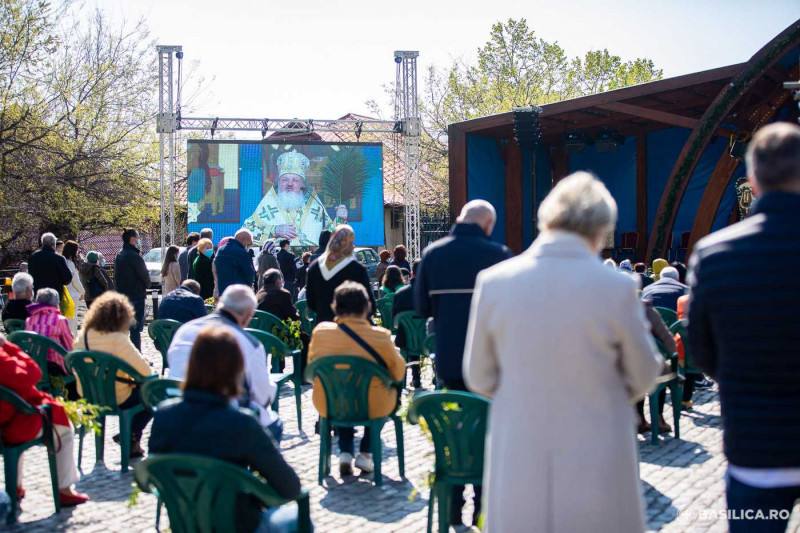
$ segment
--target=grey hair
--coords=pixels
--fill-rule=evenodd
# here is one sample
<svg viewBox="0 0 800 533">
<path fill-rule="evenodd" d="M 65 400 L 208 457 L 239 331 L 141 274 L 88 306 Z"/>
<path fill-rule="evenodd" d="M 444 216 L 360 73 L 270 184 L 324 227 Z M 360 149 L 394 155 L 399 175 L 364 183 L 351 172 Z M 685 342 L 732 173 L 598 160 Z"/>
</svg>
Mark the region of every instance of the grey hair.
<svg viewBox="0 0 800 533">
<path fill-rule="evenodd" d="M 40 288 L 36 295 L 36 302 L 57 307 L 59 307 L 60 300 L 60 296 L 58 292 L 54 289 L 50 288 Z"/>
<path fill-rule="evenodd" d="M 56 236 L 52 233 L 48 232 L 41 235 L 41 245 L 44 247 L 55 247 L 57 241 Z"/>
<path fill-rule="evenodd" d="M 13 276 L 12 283 L 12 290 L 15 296 L 15 297 L 19 297 L 23 294 L 29 290 L 33 293 L 33 279 L 31 275 L 27 273 L 20 272 Z"/>
<path fill-rule="evenodd" d="M 203 228 L 200 232 L 201 239 L 202 238 L 207 238 L 212 239 L 213 237 L 213 230 L 210 228 Z"/>
<path fill-rule="evenodd" d="M 667 278 L 672 279 L 679 282 L 680 277 L 677 269 L 673 267 L 666 267 L 661 270 L 659 275 L 661 279 Z"/>
<path fill-rule="evenodd" d="M 254 311 L 257 305 L 257 301 L 254 293 L 251 287 L 241 284 L 235 284 L 226 288 L 219 300 L 219 309 L 225 309 L 237 315 L 245 315 Z"/>
<path fill-rule="evenodd" d="M 271 268 L 266 271 L 263 278 L 263 283 L 265 286 L 272 285 L 279 279 L 283 282 L 283 277 L 282 273 L 279 269 Z"/>
<path fill-rule="evenodd" d="M 561 230 L 576 233 L 586 238 L 595 240 L 615 227 L 617 216 L 617 204 L 604 184 L 589 172 L 579 171 L 561 180 L 542 202 L 538 210 L 539 230 Z"/>
<path fill-rule="evenodd" d="M 478 200 L 473 200 L 464 205 L 458 218 L 460 222 L 479 224 L 483 224 L 487 221 L 496 222 L 496 209 L 486 200 L 476 199 Z"/>
</svg>

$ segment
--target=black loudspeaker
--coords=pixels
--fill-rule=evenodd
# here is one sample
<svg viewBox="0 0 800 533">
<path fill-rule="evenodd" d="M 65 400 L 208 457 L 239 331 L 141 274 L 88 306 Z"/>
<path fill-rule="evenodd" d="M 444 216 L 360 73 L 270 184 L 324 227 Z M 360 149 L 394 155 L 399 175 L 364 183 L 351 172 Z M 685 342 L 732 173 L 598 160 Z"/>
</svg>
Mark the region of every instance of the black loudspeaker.
<svg viewBox="0 0 800 533">
<path fill-rule="evenodd" d="M 519 147 L 523 147 L 532 148 L 538 145 L 541 135 L 542 130 L 539 119 L 539 115 L 542 111 L 541 107 L 531 106 L 525 107 L 516 107 L 512 109 L 513 113 L 514 129 L 514 138 Z"/>
</svg>

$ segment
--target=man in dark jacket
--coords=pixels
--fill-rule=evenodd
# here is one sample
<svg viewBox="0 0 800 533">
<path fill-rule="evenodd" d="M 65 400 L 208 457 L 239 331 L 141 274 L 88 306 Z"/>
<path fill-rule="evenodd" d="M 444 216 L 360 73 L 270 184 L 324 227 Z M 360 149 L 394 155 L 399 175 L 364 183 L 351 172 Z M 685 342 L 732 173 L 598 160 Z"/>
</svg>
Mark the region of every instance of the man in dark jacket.
<svg viewBox="0 0 800 533">
<path fill-rule="evenodd" d="M 194 319 L 204 317 L 207 313 L 204 302 L 200 295 L 201 286 L 196 280 L 185 280 L 179 287 L 163 297 L 159 306 L 159 319 L 169 319 L 184 323 L 188 322 Z"/>
<path fill-rule="evenodd" d="M 193 247 L 187 252 L 187 274 L 188 278 L 194 279 L 192 266 L 198 254 L 197 246 L 197 242 L 202 239 L 207 238 L 213 242 L 213 231 L 209 228 L 203 228 L 200 233 L 200 237 Z"/>
<path fill-rule="evenodd" d="M 287 290 L 282 287 L 283 283 L 283 279 L 280 270 L 274 269 L 269 269 L 264 276 L 264 282 L 263 286 L 256 295 L 258 304 L 257 309 L 270 313 L 281 319 L 282 321 L 287 319 L 296 320 L 300 319 L 299 315 L 293 304 L 291 295 Z"/>
<path fill-rule="evenodd" d="M 189 277 L 189 263 L 188 259 L 190 251 L 194 249 L 201 238 L 199 233 L 195 232 L 192 232 L 187 235 L 186 242 L 186 246 L 183 251 L 180 252 L 178 256 L 178 260 L 181 276 L 181 280 L 182 282 Z"/>
<path fill-rule="evenodd" d="M 51 288 L 62 294 L 64 290 L 64 286 L 70 283 L 72 276 L 64 257 L 56 253 L 55 249 L 56 245 L 56 238 L 54 234 L 50 233 L 44 233 L 41 238 L 41 248 L 31 255 L 28 262 L 28 271 L 33 278 L 34 288 L 35 292 L 42 288 Z"/>
<path fill-rule="evenodd" d="M 150 277 L 144 259 L 140 256 L 141 243 L 138 231 L 134 229 L 127 229 L 122 233 L 123 247 L 116 255 L 114 263 L 114 282 L 118 292 L 127 296 L 134 308 L 136 323 L 130 328 L 130 337 L 133 344 L 141 351 L 141 333 L 144 327 L 145 305 L 147 290 L 150 286 Z"/>
<path fill-rule="evenodd" d="M 9 301 L 2 310 L 2 322 L 11 319 L 15 319 L 24 320 L 30 316 L 26 306 L 32 302 L 33 296 L 33 279 L 28 273 L 20 272 L 12 278 L 12 289 L 14 298 Z"/>
<path fill-rule="evenodd" d="M 677 300 L 688 292 L 688 287 L 679 281 L 679 271 L 673 267 L 666 267 L 661 271 L 659 280 L 643 289 L 642 294 L 642 300 L 650 301 L 654 306 L 668 309 L 677 312 Z"/>
<path fill-rule="evenodd" d="M 290 245 L 290 241 L 286 239 L 282 239 L 279 244 L 280 249 L 277 255 L 277 258 L 283 278 L 283 284 L 285 289 L 291 294 L 293 299 L 294 299 L 296 292 L 295 293 L 297 273 L 297 268 L 294 255 L 289 251 Z"/>
<path fill-rule="evenodd" d="M 244 228 L 237 231 L 233 239 L 229 240 L 225 245 L 218 249 L 214 262 L 216 270 L 218 294 L 222 294 L 229 285 L 241 284 L 253 288 L 255 277 L 255 271 L 252 260 L 247 250 L 253 244 L 252 233 Z"/>
<path fill-rule="evenodd" d="M 420 259 L 418 258 L 413 261 L 411 277 L 408 285 L 404 286 L 395 293 L 392 301 L 391 316 L 395 317 L 400 313 L 406 311 L 414 311 L 414 289 L 415 279 L 419 270 Z M 421 388 L 421 377 L 419 364 L 411 365 L 412 375 L 412 386 L 416 388 Z M 395 344 L 402 349 L 406 347 L 405 334 L 405 330 L 401 327 L 397 332 L 395 339 Z M 410 362 L 418 362 L 419 358 L 416 356 L 410 356 Z"/>
<path fill-rule="evenodd" d="M 472 296 L 477 275 L 481 271 L 511 257 L 510 251 L 503 245 L 492 242 L 490 238 L 496 219 L 495 209 L 485 200 L 473 200 L 465 205 L 449 236 L 430 244 L 423 252 L 419 272 L 414 284 L 414 302 L 418 315 L 426 317 L 433 317 L 436 336 L 436 351 L 435 368 L 437 381 L 448 389 L 466 391 L 462 370 L 462 362 Z M 461 525 L 461 511 L 464 503 L 463 487 L 457 486 L 454 490 L 450 520 L 453 525 Z M 481 487 L 475 487 L 475 510 L 472 523 L 476 525 L 480 508 Z"/>
<path fill-rule="evenodd" d="M 689 351 L 694 363 L 719 383 L 724 449 L 728 461 L 727 508 L 742 517 L 746 511 L 780 517 L 772 520 L 752 519 L 729 520 L 730 532 L 783 531 L 800 492 L 800 330 L 800 277 L 782 275 L 787 266 L 795 264 L 800 256 L 800 127 L 787 123 L 776 123 L 760 129 L 750 141 L 746 158 L 748 176 L 758 199 L 748 219 L 713 234 L 699 241 L 690 260 Z"/>
</svg>

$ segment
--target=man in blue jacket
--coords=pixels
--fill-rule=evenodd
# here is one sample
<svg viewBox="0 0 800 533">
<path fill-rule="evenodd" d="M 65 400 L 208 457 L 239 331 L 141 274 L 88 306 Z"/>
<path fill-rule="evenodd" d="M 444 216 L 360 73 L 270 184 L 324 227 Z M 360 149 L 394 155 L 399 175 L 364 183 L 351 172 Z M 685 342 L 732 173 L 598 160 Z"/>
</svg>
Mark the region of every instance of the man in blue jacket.
<svg viewBox="0 0 800 533">
<path fill-rule="evenodd" d="M 449 236 L 430 244 L 423 252 L 418 274 L 414 283 L 414 302 L 417 313 L 421 316 L 434 318 L 434 327 L 436 335 L 436 357 L 435 362 L 436 378 L 441 385 L 448 389 L 466 391 L 462 370 L 462 362 L 472 297 L 477 275 L 481 271 L 511 257 L 509 249 L 501 244 L 491 241 L 490 237 L 496 221 L 496 212 L 491 204 L 483 200 L 472 200 L 464 206 Z M 455 526 L 462 525 L 463 487 L 455 487 L 451 510 L 450 523 Z M 475 487 L 473 524 L 477 525 L 481 494 L 480 487 Z"/>
<path fill-rule="evenodd" d="M 185 280 L 179 287 L 163 297 L 159 306 L 159 319 L 169 319 L 184 323 L 206 316 L 207 312 L 204 301 L 200 295 L 201 286 L 196 280 Z"/>
<path fill-rule="evenodd" d="M 219 294 L 223 293 L 228 286 L 240 284 L 253 287 L 255 276 L 255 271 L 252 260 L 248 252 L 249 247 L 253 245 L 252 233 L 247 229 L 241 229 L 236 232 L 233 239 L 229 240 L 224 246 L 218 249 L 214 262 L 217 278 L 217 289 Z"/>
<path fill-rule="evenodd" d="M 715 233 L 699 241 L 690 261 L 689 352 L 696 365 L 718 382 L 721 406 L 724 450 L 728 460 L 727 507 L 739 518 L 728 520 L 731 533 L 749 532 L 784 531 L 795 502 L 800 496 L 800 332 L 800 277 L 786 274 L 800 256 L 800 127 L 787 123 L 776 123 L 760 129 L 750 141 L 746 159 L 749 180 L 758 199 L 746 220 Z"/>
</svg>

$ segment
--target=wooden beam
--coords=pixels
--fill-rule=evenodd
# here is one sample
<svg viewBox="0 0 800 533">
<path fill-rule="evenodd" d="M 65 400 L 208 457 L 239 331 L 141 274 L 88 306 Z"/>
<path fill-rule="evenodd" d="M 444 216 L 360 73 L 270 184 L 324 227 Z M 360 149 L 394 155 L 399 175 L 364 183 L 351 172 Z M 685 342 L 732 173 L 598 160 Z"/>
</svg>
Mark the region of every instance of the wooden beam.
<svg viewBox="0 0 800 533">
<path fill-rule="evenodd" d="M 606 110 L 630 115 L 653 121 L 694 130 L 698 123 L 697 119 L 676 114 L 633 105 L 621 102 L 611 102 L 613 103 L 602 104 L 596 107 Z"/>
<path fill-rule="evenodd" d="M 569 155 L 566 151 L 562 143 L 559 143 L 555 148 L 552 155 L 552 164 L 551 168 L 552 176 L 552 185 L 554 186 L 563 178 L 569 174 Z"/>
<path fill-rule="evenodd" d="M 448 126 L 449 162 L 449 195 L 450 211 L 452 220 L 456 219 L 460 211 L 467 201 L 467 156 L 466 135 L 463 129 L 454 124 Z"/>
<path fill-rule="evenodd" d="M 645 257 L 646 251 L 647 225 L 647 133 L 641 133 L 636 136 L 636 196 L 637 228 L 638 236 L 636 252 L 637 260 L 641 260 Z"/>
<path fill-rule="evenodd" d="M 509 139 L 505 147 L 506 170 L 505 174 L 506 244 L 514 254 L 518 254 L 523 251 L 523 178 L 522 155 L 521 150 L 513 140 Z"/>
</svg>

